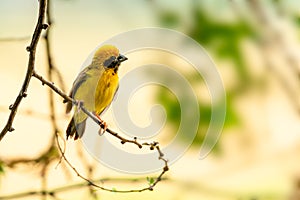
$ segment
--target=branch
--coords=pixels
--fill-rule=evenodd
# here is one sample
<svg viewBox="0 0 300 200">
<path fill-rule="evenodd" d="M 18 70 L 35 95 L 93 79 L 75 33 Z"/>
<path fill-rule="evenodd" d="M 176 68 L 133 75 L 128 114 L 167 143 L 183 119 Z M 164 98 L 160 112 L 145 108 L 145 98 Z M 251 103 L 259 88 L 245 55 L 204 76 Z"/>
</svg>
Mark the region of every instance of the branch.
<svg viewBox="0 0 300 200">
<path fill-rule="evenodd" d="M 58 139 L 59 136 L 56 132 L 56 139 L 58 147 L 61 153 L 62 157 L 65 161 L 72 169 L 76 174 L 79 177 L 84 180 L 88 183 L 88 186 L 92 186 L 105 191 L 120 193 L 125 193 L 142 192 L 147 190 L 152 191 L 155 186 L 159 182 L 162 180 L 162 176 L 169 170 L 168 165 L 168 161 L 164 158 L 162 157 L 164 156 L 160 149 L 159 148 L 158 143 L 156 142 L 148 144 L 149 143 L 145 143 L 142 145 L 148 145 L 152 146 L 149 148 L 152 150 L 154 149 L 150 148 L 154 146 L 157 150 L 159 154 L 159 158 L 161 161 L 162 159 L 165 164 L 165 165 L 162 171 L 153 183 L 152 183 L 148 185 L 150 186 L 139 189 L 125 190 L 120 190 L 112 189 L 101 186 L 97 184 L 96 183 L 80 174 L 78 171 L 70 162 L 66 157 L 64 152 L 61 147 Z"/>
<path fill-rule="evenodd" d="M 27 89 L 29 85 L 34 69 L 35 61 L 35 57 L 36 49 L 42 30 L 47 28 L 47 25 L 44 24 L 45 14 L 47 4 L 46 0 L 40 0 L 39 3 L 39 15 L 36 27 L 35 28 L 30 45 L 25 49 L 30 52 L 29 53 L 29 58 L 26 76 L 21 89 L 14 103 L 9 106 L 9 108 L 11 111 L 7 122 L 0 134 L 0 142 L 7 132 L 11 132 L 15 129 L 12 127 L 13 121 L 17 112 L 17 110 L 23 98 L 27 97 Z"/>
<path fill-rule="evenodd" d="M 297 82 L 298 87 L 300 83 L 300 72 L 299 65 L 300 63 L 298 57 L 290 53 L 288 46 L 284 39 L 285 37 L 285 32 L 279 29 L 274 28 L 267 14 L 264 10 L 259 0 L 248 0 L 247 2 L 251 10 L 254 14 L 261 26 L 269 31 L 264 31 L 268 34 L 264 34 L 265 41 L 260 43 L 261 48 L 262 47 L 264 55 L 263 55 L 266 61 L 266 64 L 276 77 L 286 93 L 289 97 L 298 114 L 300 114 L 300 108 L 298 91 L 292 88 L 288 83 L 288 79 L 272 64 L 270 56 L 268 56 L 266 52 L 269 51 L 270 47 L 275 48 L 273 47 L 278 47 L 279 52 L 282 57 L 290 68 L 294 77 Z"/>
<path fill-rule="evenodd" d="M 0 196 L 0 200 L 4 200 L 20 198 L 31 196 L 44 195 L 54 196 L 60 193 L 72 190 L 78 189 L 89 186 L 90 185 L 86 182 L 79 182 L 81 183 L 69 184 L 71 185 L 62 186 L 47 190 L 48 191 L 43 190 L 22 192 L 14 194 L 2 196 Z M 144 181 L 146 179 L 142 178 L 131 179 L 125 178 L 111 178 L 107 177 L 109 178 L 105 178 L 97 179 L 93 180 L 94 183 L 113 182 L 127 182 L 129 181 L 133 183 Z M 163 179 L 166 180 L 168 179 Z"/>
<path fill-rule="evenodd" d="M 26 117 L 30 117 L 39 119 L 48 120 L 50 119 L 49 114 L 33 110 L 34 109 L 28 109 L 24 108 L 22 109 L 18 109 L 18 115 L 25 115 Z M 7 108 L 7 106 L 1 105 L 0 106 L 0 112 L 4 112 L 8 113 Z M 65 113 L 59 113 L 57 119 L 66 119 Z"/>
<path fill-rule="evenodd" d="M 7 37 L 3 38 L 0 38 L 0 42 L 13 42 L 26 41 L 30 39 L 30 37 L 28 36 L 25 36 L 21 37 L 9 37 L 5 38 Z"/>
<path fill-rule="evenodd" d="M 6 159 L 0 161 L 1 162 L 5 163 L 6 166 L 12 168 L 20 164 L 35 164 L 40 163 L 44 164 L 44 162 L 49 163 L 53 160 L 59 158 L 59 153 L 57 149 L 51 144 L 50 144 L 48 148 L 36 157 L 34 158 L 18 158 L 10 160 L 6 160 Z"/>
<path fill-rule="evenodd" d="M 78 176 L 89 183 L 90 185 L 103 190 L 113 192 L 127 193 L 134 192 L 141 192 L 147 190 L 148 190 L 152 191 L 154 186 L 160 181 L 161 181 L 162 176 L 169 170 L 168 164 L 168 160 L 164 158 L 164 155 L 160 149 L 158 142 L 148 143 L 140 143 L 138 142 L 136 137 L 135 136 L 133 140 L 131 139 L 127 139 L 121 136 L 116 132 L 108 128 L 106 128 L 106 132 L 117 138 L 121 141 L 121 144 L 130 143 L 134 144 L 140 148 L 144 146 L 149 146 L 151 151 L 152 150 L 156 149 L 158 153 L 159 154 L 158 159 L 163 161 L 164 162 L 164 166 L 162 171 L 154 182 L 148 187 L 142 188 L 143 189 L 127 190 L 120 190 L 110 189 L 97 185 L 87 178 L 81 175 L 76 169 L 68 160 L 65 156 L 65 152 L 62 149 L 59 143 L 58 139 L 59 135 L 56 131 L 56 139 L 58 147 L 61 153 L 62 157 L 66 162 Z M 42 82 L 42 85 L 46 85 L 49 87 L 63 98 L 65 102 L 71 102 L 77 106 L 80 106 L 80 109 L 86 114 L 103 129 L 105 128 L 105 125 L 91 112 L 86 109 L 82 103 L 82 102 L 77 101 L 64 93 L 52 83 L 46 80 L 40 75 L 38 74 L 34 71 L 33 76 Z"/>
</svg>

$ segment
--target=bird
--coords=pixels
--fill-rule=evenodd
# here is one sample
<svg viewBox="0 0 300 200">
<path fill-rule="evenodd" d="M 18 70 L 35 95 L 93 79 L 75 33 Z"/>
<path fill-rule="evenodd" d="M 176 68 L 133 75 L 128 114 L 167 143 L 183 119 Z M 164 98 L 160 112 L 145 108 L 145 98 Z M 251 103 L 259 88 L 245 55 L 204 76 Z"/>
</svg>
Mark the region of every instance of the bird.
<svg viewBox="0 0 300 200">
<path fill-rule="evenodd" d="M 96 115 L 100 120 L 100 115 L 109 107 L 115 96 L 119 87 L 119 82 L 118 71 L 120 64 L 128 59 L 128 58 L 121 54 L 119 52 L 118 48 L 112 45 L 103 45 L 95 51 L 91 64 L 84 68 L 78 75 L 74 82 L 71 90 L 69 96 L 77 101 L 82 103 L 86 109 Z M 84 133 L 86 125 L 86 121 L 88 116 L 80 109 L 80 106 L 74 106 L 75 110 L 72 118 L 70 121 L 66 130 L 66 138 L 73 138 L 73 136 L 75 140 L 82 137 Z M 68 113 L 72 110 L 73 104 L 72 102 L 68 102 L 66 108 L 66 113 Z"/>
</svg>

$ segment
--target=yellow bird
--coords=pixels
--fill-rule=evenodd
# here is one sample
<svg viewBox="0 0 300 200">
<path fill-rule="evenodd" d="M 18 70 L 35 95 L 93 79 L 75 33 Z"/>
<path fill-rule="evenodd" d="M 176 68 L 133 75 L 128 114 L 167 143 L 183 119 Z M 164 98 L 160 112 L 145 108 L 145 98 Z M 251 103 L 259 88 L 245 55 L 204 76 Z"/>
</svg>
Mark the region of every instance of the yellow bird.
<svg viewBox="0 0 300 200">
<path fill-rule="evenodd" d="M 99 116 L 108 108 L 112 101 L 116 92 L 117 92 L 119 84 L 118 71 L 120 64 L 128 58 L 120 54 L 118 49 L 114 46 L 110 45 L 105 45 L 97 49 L 93 57 L 92 63 L 80 72 L 73 84 L 70 94 L 70 98 L 71 97 L 78 101 L 83 102 L 84 107 L 88 110 Z M 73 116 L 68 126 L 66 131 L 66 135 L 67 139 L 74 136 L 74 140 L 78 139 L 83 135 L 85 128 L 87 116 L 81 109 L 75 106 L 75 111 Z M 72 108 L 72 103 L 68 101 L 66 112 L 69 113 Z"/>
</svg>

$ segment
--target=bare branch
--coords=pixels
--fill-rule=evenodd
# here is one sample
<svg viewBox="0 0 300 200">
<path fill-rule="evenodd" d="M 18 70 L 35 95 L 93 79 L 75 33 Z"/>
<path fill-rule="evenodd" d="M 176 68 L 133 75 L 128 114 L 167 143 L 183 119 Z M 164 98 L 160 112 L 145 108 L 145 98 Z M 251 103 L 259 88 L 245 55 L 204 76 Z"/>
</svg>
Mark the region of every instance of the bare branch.
<svg viewBox="0 0 300 200">
<path fill-rule="evenodd" d="M 35 61 L 35 57 L 36 49 L 42 30 L 46 28 L 45 24 L 44 26 L 45 13 L 47 5 L 47 0 L 40 0 L 39 3 L 39 15 L 36 27 L 30 44 L 26 49 L 29 53 L 29 58 L 26 76 L 21 89 L 15 101 L 9 108 L 11 111 L 7 123 L 3 129 L 0 134 L 0 142 L 7 132 L 11 132 L 15 129 L 12 127 L 13 121 L 17 112 L 18 107 L 20 104 L 23 98 L 27 97 L 27 89 L 29 85 L 34 69 Z"/>
<path fill-rule="evenodd" d="M 22 192 L 14 194 L 4 196 L 0 196 L 0 200 L 4 200 L 21 198 L 25 197 L 43 195 L 55 196 L 59 193 L 60 193 L 77 189 L 85 187 L 89 186 L 88 185 L 88 183 L 84 181 L 84 182 L 77 183 L 63 186 L 58 187 L 45 191 L 46 190 L 32 191 Z M 146 179 L 144 178 L 129 179 L 127 178 L 117 178 L 105 177 L 107 178 L 102 178 L 93 180 L 92 182 L 96 183 L 115 182 L 126 182 L 126 183 L 130 182 L 134 183 L 143 181 Z M 162 179 L 165 180 L 169 180 L 167 179 Z"/>
<path fill-rule="evenodd" d="M 12 37 L 0 38 L 0 42 L 13 42 L 26 41 L 30 39 L 30 36 L 26 36 L 22 37 Z"/>
<path fill-rule="evenodd" d="M 162 159 L 165 164 L 165 165 L 162 171 L 153 183 L 148 186 L 141 189 L 124 190 L 120 190 L 112 189 L 101 186 L 97 184 L 96 183 L 80 174 L 78 171 L 70 162 L 66 157 L 64 152 L 60 146 L 58 138 L 59 136 L 60 135 L 56 134 L 56 138 L 58 147 L 61 153 L 62 157 L 65 161 L 72 169 L 76 174 L 79 177 L 84 180 L 88 183 L 88 186 L 92 186 L 105 191 L 121 193 L 129 193 L 146 191 L 147 190 L 152 191 L 155 186 L 159 182 L 162 180 L 162 176 L 169 170 L 168 166 L 168 162 L 165 158 L 161 157 L 163 156 L 163 154 L 160 150 L 157 142 L 153 142 L 155 143 L 154 145 L 157 150 L 159 154 L 159 158 L 161 161 Z M 148 145 L 153 146 L 153 144 L 144 143 L 143 145 Z"/>
</svg>

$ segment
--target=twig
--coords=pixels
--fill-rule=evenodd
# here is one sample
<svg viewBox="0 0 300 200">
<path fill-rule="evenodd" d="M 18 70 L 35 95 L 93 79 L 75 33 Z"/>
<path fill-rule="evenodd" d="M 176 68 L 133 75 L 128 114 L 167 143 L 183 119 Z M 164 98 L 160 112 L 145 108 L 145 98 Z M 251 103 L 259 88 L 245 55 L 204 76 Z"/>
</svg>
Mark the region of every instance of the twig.
<svg viewBox="0 0 300 200">
<path fill-rule="evenodd" d="M 18 115 L 23 115 L 27 117 L 37 118 L 38 119 L 48 120 L 50 119 L 49 114 L 37 111 L 32 109 L 31 109 L 22 108 L 18 109 Z M 7 110 L 7 106 L 1 105 L 0 106 L 0 112 L 7 112 L 7 114 L 9 110 Z M 62 113 L 62 112 L 58 114 L 57 119 L 65 119 L 68 117 L 64 115 L 66 113 Z"/>
<path fill-rule="evenodd" d="M 0 142 L 4 136 L 5 136 L 7 132 L 11 132 L 15 129 L 12 127 L 13 121 L 17 112 L 18 107 L 20 104 L 23 98 L 27 97 L 27 89 L 29 85 L 33 72 L 34 72 L 35 58 L 36 49 L 42 30 L 47 28 L 47 25 L 44 24 L 45 14 L 46 9 L 47 5 L 47 1 L 45 0 L 40 0 L 39 3 L 39 15 L 36 27 L 30 44 L 26 49 L 29 53 L 29 58 L 26 76 L 21 89 L 14 103 L 9 106 L 9 108 L 11 111 L 7 122 L 0 134 Z"/>
<path fill-rule="evenodd" d="M 141 189 L 123 190 L 119 190 L 107 188 L 99 185 L 80 174 L 78 171 L 70 162 L 66 157 L 60 146 L 58 138 L 59 137 L 57 133 L 56 135 L 56 139 L 58 147 L 61 153 L 62 157 L 65 161 L 72 169 L 76 174 L 79 177 L 87 182 L 89 186 L 92 186 L 105 191 L 121 193 L 129 193 L 146 191 L 147 190 L 152 191 L 155 186 L 159 182 L 162 180 L 162 176 L 169 170 L 168 165 L 168 161 L 164 158 L 162 157 L 163 155 L 158 146 L 157 147 L 158 143 L 155 144 L 155 148 L 156 148 L 159 154 L 159 158 L 161 161 L 162 159 L 165 164 L 165 165 L 162 171 L 153 183 L 148 186 Z M 142 145 L 150 145 L 152 144 L 145 143 Z"/>
<path fill-rule="evenodd" d="M 47 71 L 47 76 L 50 82 L 54 81 L 53 80 L 53 73 L 54 65 L 53 63 L 51 50 L 50 37 L 52 22 L 52 18 L 50 10 L 50 0 L 48 0 L 48 5 L 46 10 L 47 20 L 49 27 L 45 32 L 44 39 L 45 39 L 47 66 L 48 70 Z M 49 91 L 49 102 L 50 114 L 52 126 L 54 128 L 54 132 L 58 130 L 58 127 L 56 123 L 56 118 L 55 109 L 53 92 L 50 89 Z"/>
<path fill-rule="evenodd" d="M 21 164 L 37 164 L 45 162 L 49 162 L 49 163 L 56 158 L 58 154 L 59 156 L 57 149 L 54 148 L 52 144 L 50 144 L 47 149 L 37 156 L 38 157 L 32 158 L 20 158 L 9 160 L 3 159 L 5 160 L 0 160 L 1 161 L 7 166 L 11 168 L 13 168 L 18 165 Z"/>
<path fill-rule="evenodd" d="M 53 69 L 54 67 L 52 59 L 51 49 L 50 38 L 50 34 L 52 27 L 52 21 L 51 10 L 50 12 L 51 7 L 50 0 L 48 0 L 48 5 L 46 9 L 46 17 L 47 23 L 49 27 L 48 28 L 45 32 L 44 38 L 45 40 L 46 52 L 47 66 L 48 70 L 47 71 L 47 76 L 48 78 L 52 83 L 53 79 Z M 50 120 L 53 130 L 53 137 L 51 143 L 51 148 L 53 148 L 57 149 L 55 141 L 55 135 L 59 130 L 56 120 L 55 105 L 53 92 L 50 89 L 48 92 L 50 115 Z M 44 164 L 41 176 L 42 182 L 42 190 L 46 191 L 47 189 L 47 178 L 46 178 L 48 166 L 51 162 L 44 162 Z M 45 194 L 41 196 L 42 200 L 47 199 L 46 194 Z"/>
<path fill-rule="evenodd" d="M 30 36 L 25 36 L 21 37 L 14 37 L 0 38 L 0 42 L 13 42 L 26 41 L 30 39 Z"/>
<path fill-rule="evenodd" d="M 4 200 L 21 198 L 31 196 L 41 195 L 43 194 L 51 196 L 60 193 L 68 191 L 73 190 L 80 188 L 87 187 L 88 185 L 88 183 L 84 181 L 84 182 L 77 183 L 68 185 L 62 186 L 47 190 L 48 191 L 43 190 L 22 192 L 14 194 L 8 195 L 0 196 L 0 200 Z M 144 178 L 139 178 L 133 179 L 129 178 L 112 178 L 108 177 L 106 178 L 102 178 L 93 180 L 92 182 L 96 183 L 113 182 L 124 182 L 128 183 L 129 181 L 133 183 L 138 182 L 144 181 L 146 179 Z M 170 180 L 165 178 L 162 180 Z"/>
<path fill-rule="evenodd" d="M 300 78 L 299 61 L 296 56 L 294 56 L 287 51 L 287 46 L 284 41 L 285 33 L 280 30 L 274 28 L 267 15 L 264 11 L 260 1 L 256 0 L 248 0 L 247 2 L 252 11 L 260 24 L 264 28 L 271 31 L 269 35 L 265 35 L 266 41 L 261 44 L 263 51 L 267 51 L 270 46 L 271 42 L 273 42 L 274 46 L 281 50 L 280 53 L 292 72 L 297 83 L 298 89 L 299 89 Z M 300 114 L 299 96 L 297 92 L 297 88 L 295 91 L 287 82 L 287 78 L 284 77 L 281 72 L 276 69 L 270 61 L 270 59 L 266 61 L 267 65 L 272 71 L 276 76 L 284 90 L 290 98 L 290 99 L 296 110 Z M 266 31 L 267 33 L 270 31 Z"/>
<path fill-rule="evenodd" d="M 285 36 L 283 32 L 273 26 L 270 18 L 265 11 L 260 1 L 256 0 L 247 0 L 250 10 L 254 15 L 254 19 L 256 19 L 258 23 L 257 25 L 262 29 L 261 33 L 262 39 L 258 42 L 264 63 L 266 67 L 272 74 L 278 80 L 280 85 L 284 90 L 284 92 L 288 95 L 289 99 L 294 107 L 296 111 L 300 112 L 299 96 L 297 92 L 289 83 L 289 82 L 283 73 L 281 73 L 276 66 L 276 62 L 272 62 L 272 56 L 268 55 L 268 53 L 272 48 L 272 52 L 277 46 L 278 51 L 287 64 L 290 68 L 294 77 L 297 82 L 299 89 L 300 77 L 300 71 L 298 67 L 299 63 L 299 59 L 288 52 L 286 44 L 284 41 Z M 237 15 L 241 19 L 246 22 L 246 16 L 241 12 L 238 6 L 238 1 L 234 0 L 228 0 L 233 10 Z"/>
</svg>

